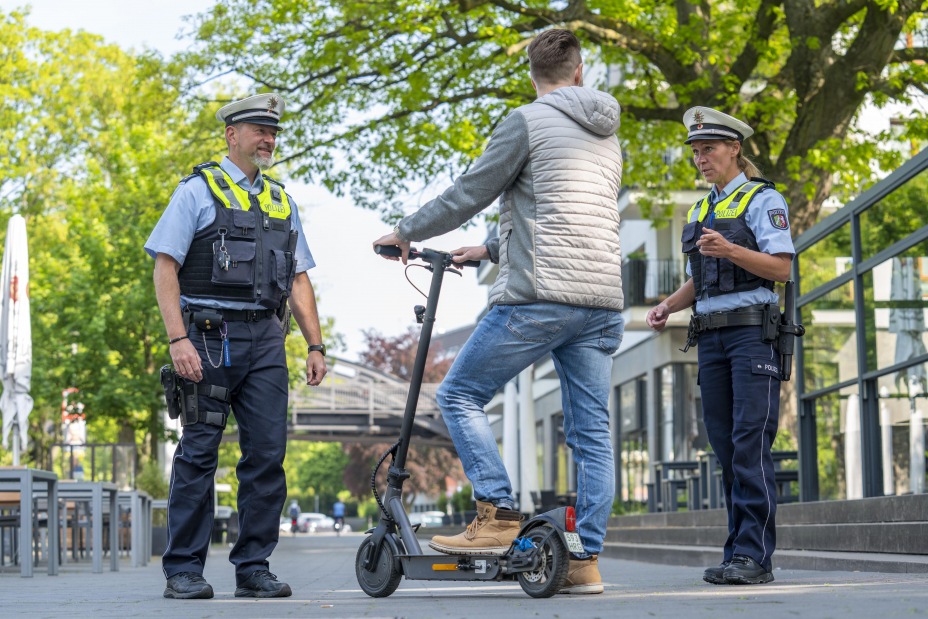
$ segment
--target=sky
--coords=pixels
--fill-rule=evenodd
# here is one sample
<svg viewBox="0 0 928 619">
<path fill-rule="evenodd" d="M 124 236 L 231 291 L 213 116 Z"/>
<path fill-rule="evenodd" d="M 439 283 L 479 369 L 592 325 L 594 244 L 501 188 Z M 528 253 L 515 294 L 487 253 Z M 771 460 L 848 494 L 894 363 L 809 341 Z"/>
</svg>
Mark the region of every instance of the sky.
<svg viewBox="0 0 928 619">
<path fill-rule="evenodd" d="M 320 316 L 335 318 L 335 331 L 343 336 L 347 348 L 334 353 L 348 360 L 356 360 L 364 348 L 363 330 L 374 329 L 386 335 L 396 335 L 415 325 L 413 305 L 424 304 L 424 298 L 407 283 L 400 263 L 382 259 L 373 253 L 370 243 L 391 230 L 375 213 L 353 206 L 350 199 L 333 196 L 324 187 L 307 185 L 281 178 L 299 206 L 304 229 L 317 266 L 308 272 L 319 297 Z M 55 31 L 67 28 L 100 34 L 108 41 L 127 49 L 153 48 L 167 56 L 186 49 L 190 40 L 178 40 L 178 34 L 190 29 L 182 18 L 204 11 L 214 4 L 214 0 L 34 0 L 30 1 L 0 0 L 0 8 L 5 12 L 27 5 L 31 6 L 30 24 L 41 29 Z M 486 305 L 487 289 L 477 284 L 475 269 L 467 269 L 461 277 L 445 277 L 435 328 L 437 334 L 472 324 Z M 447 234 L 413 246 L 449 250 L 464 246 L 482 244 L 486 238 L 483 224 Z M 429 273 L 416 267 L 408 274 L 419 287 L 427 290 Z M 165 179 L 165 183 L 174 183 L 190 171 L 178 170 L 176 179 Z M 413 212 L 416 206 L 411 204 L 408 212 Z"/>
</svg>

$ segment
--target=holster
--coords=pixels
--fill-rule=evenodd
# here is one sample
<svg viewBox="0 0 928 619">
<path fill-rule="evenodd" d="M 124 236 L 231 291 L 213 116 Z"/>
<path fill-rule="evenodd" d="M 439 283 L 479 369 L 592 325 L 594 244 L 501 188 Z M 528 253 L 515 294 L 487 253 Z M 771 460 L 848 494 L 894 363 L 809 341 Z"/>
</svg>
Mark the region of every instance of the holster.
<svg viewBox="0 0 928 619">
<path fill-rule="evenodd" d="M 796 311 L 796 304 L 795 283 L 790 279 L 785 285 L 785 308 L 780 318 L 778 326 L 777 348 L 780 354 L 780 376 L 782 381 L 789 381 L 791 377 L 792 363 L 795 347 L 795 341 L 797 337 L 801 337 L 806 333 L 803 325 L 795 321 Z"/>
<path fill-rule="evenodd" d="M 206 384 L 198 384 L 184 378 L 176 373 L 171 365 L 166 365 L 161 368 L 161 382 L 165 395 L 169 417 L 174 420 L 180 418 L 182 426 L 194 424 L 201 421 L 208 424 L 224 428 L 227 422 L 228 412 L 199 411 L 198 399 L 201 389 L 204 396 L 229 403 L 231 399 L 227 388 Z"/>
<path fill-rule="evenodd" d="M 782 315 L 778 306 L 771 304 L 766 304 L 763 311 L 762 334 L 762 341 L 765 343 L 772 343 L 777 341 L 779 329 L 781 322 Z"/>
<path fill-rule="evenodd" d="M 164 393 L 166 401 L 168 414 L 171 420 L 176 419 L 183 413 L 183 401 L 182 392 L 178 380 L 181 378 L 175 373 L 170 365 L 164 365 L 160 371 L 160 380 Z"/>
<path fill-rule="evenodd" d="M 282 299 L 281 304 L 277 310 L 277 317 L 280 321 L 282 330 L 285 336 L 290 334 L 291 330 L 291 317 L 292 313 L 289 306 L 288 298 L 286 297 Z"/>
</svg>

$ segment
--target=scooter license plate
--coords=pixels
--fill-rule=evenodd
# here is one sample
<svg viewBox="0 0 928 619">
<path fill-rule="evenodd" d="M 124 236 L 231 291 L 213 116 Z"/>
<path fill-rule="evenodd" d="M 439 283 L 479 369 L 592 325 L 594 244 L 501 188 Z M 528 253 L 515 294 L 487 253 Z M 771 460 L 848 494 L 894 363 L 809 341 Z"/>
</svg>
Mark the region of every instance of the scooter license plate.
<svg viewBox="0 0 928 619">
<path fill-rule="evenodd" d="M 578 534 L 573 532 L 565 532 L 564 535 L 567 543 L 568 549 L 571 552 L 580 554 L 584 553 L 584 549 Z"/>
</svg>

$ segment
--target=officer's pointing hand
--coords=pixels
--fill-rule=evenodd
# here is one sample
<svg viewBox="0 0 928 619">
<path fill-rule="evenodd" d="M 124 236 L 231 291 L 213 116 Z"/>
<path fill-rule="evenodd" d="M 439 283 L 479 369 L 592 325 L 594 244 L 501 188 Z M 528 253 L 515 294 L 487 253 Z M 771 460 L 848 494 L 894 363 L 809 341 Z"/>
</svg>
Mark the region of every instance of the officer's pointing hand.
<svg viewBox="0 0 928 619">
<path fill-rule="evenodd" d="M 175 371 L 183 377 L 194 382 L 199 382 L 203 379 L 202 372 L 202 365 L 200 357 L 198 353 L 189 339 L 184 339 L 175 343 L 170 346 L 170 351 Z"/>
<path fill-rule="evenodd" d="M 703 232 L 696 244 L 701 254 L 707 256 L 719 258 L 728 258 L 732 244 L 727 240 L 718 232 L 707 227 L 703 227 Z"/>
</svg>

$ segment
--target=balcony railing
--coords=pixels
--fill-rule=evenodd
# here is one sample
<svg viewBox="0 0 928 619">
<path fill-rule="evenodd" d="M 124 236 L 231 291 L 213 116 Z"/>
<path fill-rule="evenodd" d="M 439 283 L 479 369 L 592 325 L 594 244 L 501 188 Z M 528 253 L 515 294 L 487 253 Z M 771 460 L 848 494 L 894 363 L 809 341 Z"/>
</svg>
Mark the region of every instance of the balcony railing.
<svg viewBox="0 0 928 619">
<path fill-rule="evenodd" d="M 648 260 L 644 259 L 630 259 L 623 262 L 622 272 L 625 307 L 651 305 L 659 302 L 674 292 L 684 281 L 685 273 L 681 260 L 671 259 Z"/>
</svg>

